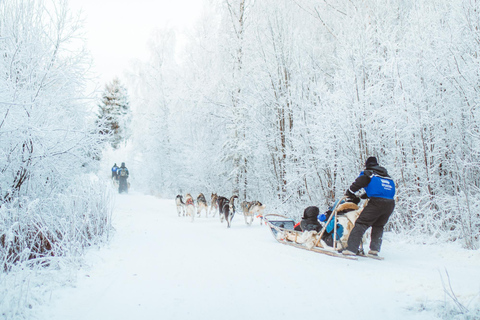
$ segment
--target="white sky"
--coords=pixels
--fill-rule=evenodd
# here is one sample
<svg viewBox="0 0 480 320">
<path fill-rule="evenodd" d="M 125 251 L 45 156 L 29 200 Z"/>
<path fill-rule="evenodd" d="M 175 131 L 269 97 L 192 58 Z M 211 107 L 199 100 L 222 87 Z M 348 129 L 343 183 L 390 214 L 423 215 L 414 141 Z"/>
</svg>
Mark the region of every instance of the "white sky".
<svg viewBox="0 0 480 320">
<path fill-rule="evenodd" d="M 157 29 L 161 29 L 167 26 L 181 28 L 190 26 L 197 18 L 202 7 L 203 0 L 69 0 L 73 10 L 83 9 L 85 20 L 85 27 L 87 34 L 87 47 L 93 56 L 95 64 L 94 68 L 99 75 L 102 87 L 105 82 L 109 82 L 116 76 L 122 78 L 124 70 L 128 69 L 132 60 L 148 58 L 147 42 L 152 32 Z"/>
</svg>

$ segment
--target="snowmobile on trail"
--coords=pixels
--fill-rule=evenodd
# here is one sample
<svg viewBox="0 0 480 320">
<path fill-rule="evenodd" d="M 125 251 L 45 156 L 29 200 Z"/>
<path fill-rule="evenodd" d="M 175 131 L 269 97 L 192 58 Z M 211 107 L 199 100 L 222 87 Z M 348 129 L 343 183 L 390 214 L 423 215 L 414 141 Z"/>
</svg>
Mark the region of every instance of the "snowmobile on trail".
<svg viewBox="0 0 480 320">
<path fill-rule="evenodd" d="M 346 201 L 349 197 L 342 197 L 336 201 L 331 210 L 330 214 L 324 215 L 318 215 L 320 221 L 324 222 L 323 226 L 316 230 L 302 231 L 295 230 L 295 221 L 285 216 L 276 214 L 268 214 L 263 216 L 263 219 L 277 241 L 283 244 L 319 253 L 351 260 L 358 260 L 358 257 L 366 257 L 381 260 L 384 258 L 376 256 L 362 254 L 354 256 L 348 256 L 341 253 L 346 247 L 349 233 L 353 228 L 356 219 L 368 202 L 366 199 L 361 206 Z"/>
</svg>

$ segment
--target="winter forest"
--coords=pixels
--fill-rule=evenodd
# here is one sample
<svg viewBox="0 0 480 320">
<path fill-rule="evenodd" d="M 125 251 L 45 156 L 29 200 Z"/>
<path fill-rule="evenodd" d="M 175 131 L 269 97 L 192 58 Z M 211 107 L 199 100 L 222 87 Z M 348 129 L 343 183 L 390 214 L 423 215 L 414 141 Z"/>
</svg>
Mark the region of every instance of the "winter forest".
<svg viewBox="0 0 480 320">
<path fill-rule="evenodd" d="M 214 1 L 206 8 L 204 17 L 193 32 L 184 51 L 175 53 L 175 32 L 163 33 L 152 39 L 152 57 L 150 62 L 138 67 L 132 76 L 136 79 L 136 93 L 140 100 L 134 121 L 139 129 L 134 136 L 135 152 L 142 158 L 142 175 L 150 189 L 170 195 L 179 192 L 212 190 L 224 194 L 238 194 L 241 199 L 259 199 L 279 211 L 299 215 L 308 204 L 325 207 L 342 194 L 363 168 L 366 158 L 375 155 L 397 183 L 396 213 L 388 227 L 396 232 L 443 241 L 460 239 L 471 249 L 478 248 L 479 222 L 479 155 L 480 25 L 480 1 L 319 1 L 300 0 L 272 1 Z"/>
<path fill-rule="evenodd" d="M 2 0 L 0 10 L 0 287 L 18 287 L 14 296 L 0 289 L 0 304 L 17 304 L 19 311 L 31 274 L 7 278 L 9 273 L 71 263 L 89 246 L 104 242 L 109 238 L 113 195 L 107 185 L 111 163 L 102 163 L 106 150 L 124 147 L 136 190 L 171 199 L 178 193 L 238 195 L 240 201 L 261 200 L 270 211 L 298 218 L 306 206 L 316 205 L 324 209 L 344 193 L 363 168 L 368 156 L 376 156 L 396 182 L 396 209 L 386 229 L 417 241 L 432 243 L 461 241 L 463 248 L 479 250 L 480 218 L 480 0 L 391 0 L 387 1 L 325 0 L 207 0 L 201 18 L 189 33 L 181 36 L 175 29 L 158 31 L 150 40 L 151 60 L 131 66 L 127 85 L 130 104 L 121 126 L 123 140 L 115 140 L 115 133 L 98 107 L 102 99 L 86 90 L 91 81 L 89 56 L 84 47 L 81 16 L 69 9 L 67 1 Z"/>
</svg>

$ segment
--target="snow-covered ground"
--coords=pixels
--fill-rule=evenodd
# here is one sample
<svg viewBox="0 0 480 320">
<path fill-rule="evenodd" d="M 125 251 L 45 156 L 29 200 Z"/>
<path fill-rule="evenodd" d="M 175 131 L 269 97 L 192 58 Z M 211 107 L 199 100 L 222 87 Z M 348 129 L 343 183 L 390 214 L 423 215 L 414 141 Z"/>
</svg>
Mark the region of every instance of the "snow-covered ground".
<svg viewBox="0 0 480 320">
<path fill-rule="evenodd" d="M 91 249 L 86 256 L 86 267 L 78 271 L 78 277 L 74 287 L 64 287 L 52 292 L 48 303 L 37 312 L 39 319 L 173 319 L 177 320 L 188 319 L 337 319 L 438 319 L 454 306 L 453 300 L 446 295 L 442 281 L 448 289 L 448 279 L 460 303 L 471 310 L 478 310 L 480 305 L 480 251 L 462 250 L 458 245 L 436 246 L 421 246 L 406 243 L 390 234 L 386 234 L 382 253 L 384 261 L 361 259 L 357 261 L 346 260 L 285 246 L 276 242 L 268 229 L 257 220 L 252 226 L 246 226 L 241 215 L 236 215 L 230 230 L 216 218 L 197 218 L 193 223 L 187 218 L 177 216 L 174 200 L 136 194 L 118 195 L 113 218 L 116 231 L 110 243 L 102 249 Z M 465 319 L 464 315 L 443 316 L 448 319 Z"/>
</svg>

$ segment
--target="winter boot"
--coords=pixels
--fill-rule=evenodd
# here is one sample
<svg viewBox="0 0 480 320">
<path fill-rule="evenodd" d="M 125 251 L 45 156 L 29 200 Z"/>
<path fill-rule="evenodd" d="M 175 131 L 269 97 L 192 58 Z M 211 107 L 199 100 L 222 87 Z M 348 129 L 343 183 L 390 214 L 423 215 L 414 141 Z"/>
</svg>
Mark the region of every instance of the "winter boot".
<svg viewBox="0 0 480 320">
<path fill-rule="evenodd" d="M 369 250 L 368 253 L 368 255 L 377 256 L 378 256 L 378 251 L 374 250 Z"/>
<path fill-rule="evenodd" d="M 342 254 L 348 256 L 353 256 L 357 255 L 353 252 L 348 250 L 344 250 L 343 252 L 342 250 Z"/>
</svg>

